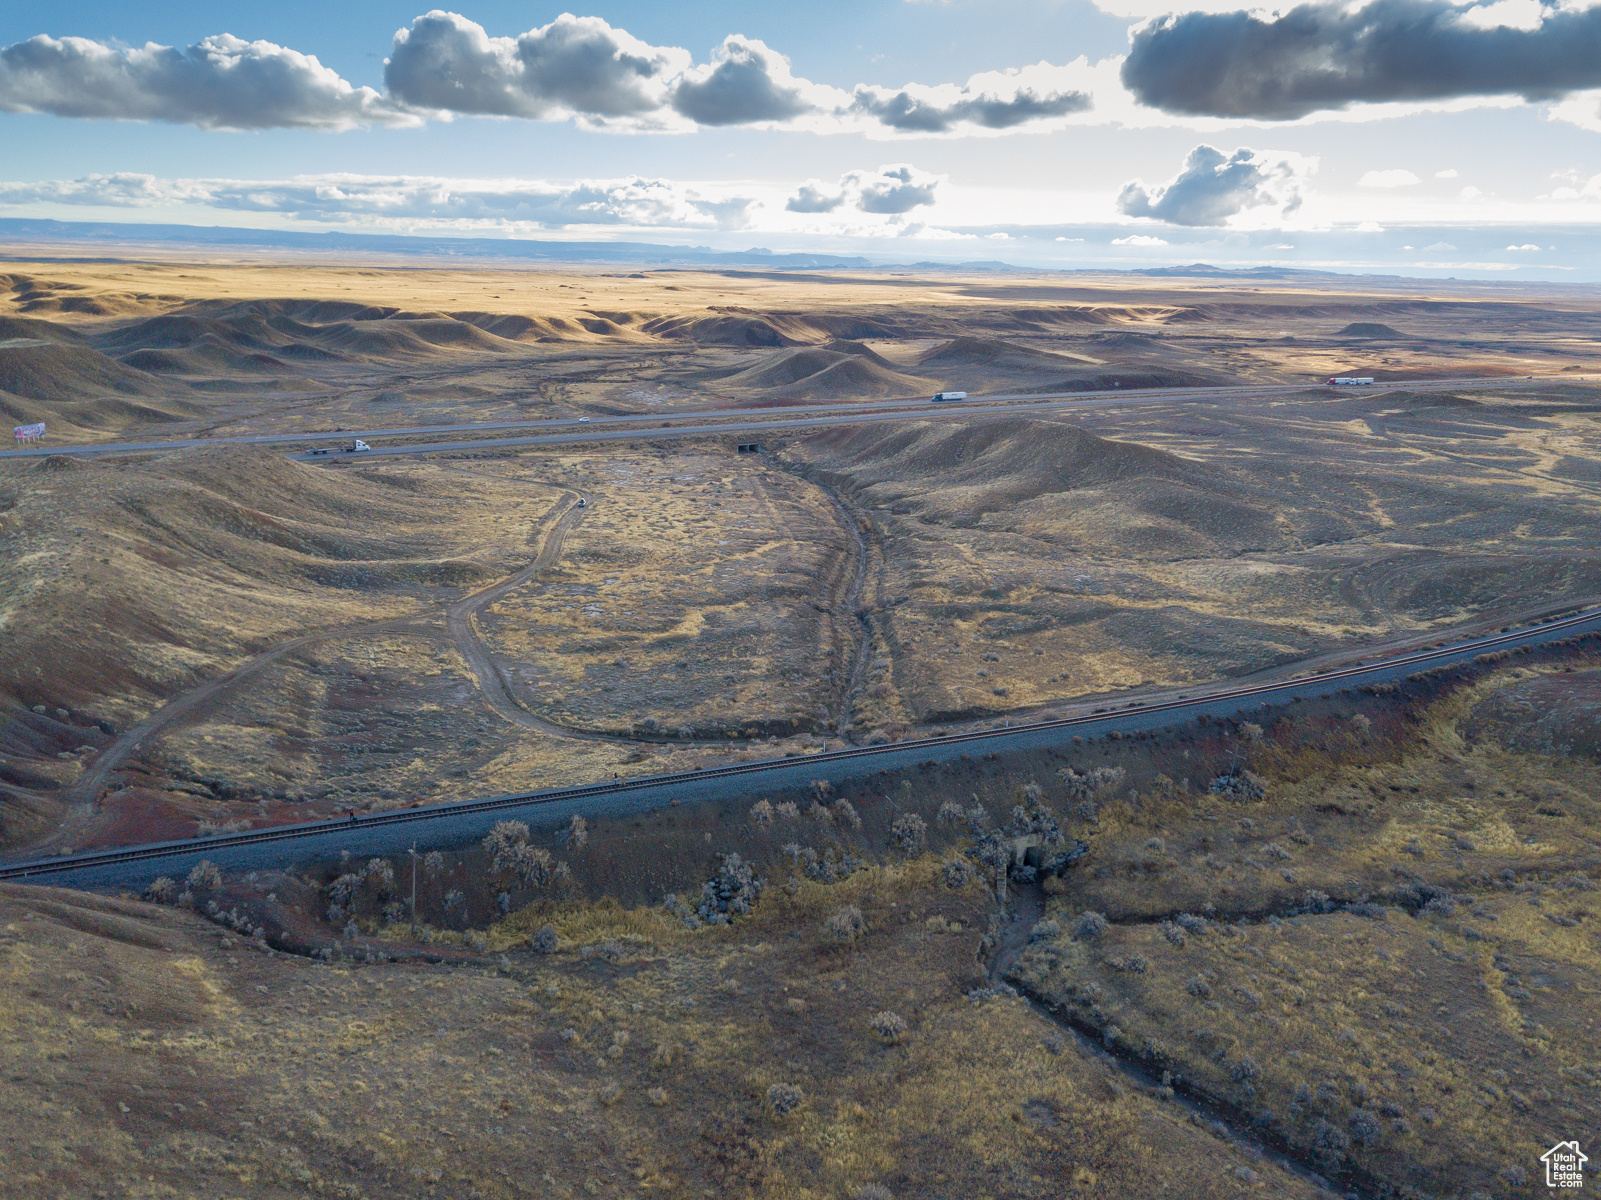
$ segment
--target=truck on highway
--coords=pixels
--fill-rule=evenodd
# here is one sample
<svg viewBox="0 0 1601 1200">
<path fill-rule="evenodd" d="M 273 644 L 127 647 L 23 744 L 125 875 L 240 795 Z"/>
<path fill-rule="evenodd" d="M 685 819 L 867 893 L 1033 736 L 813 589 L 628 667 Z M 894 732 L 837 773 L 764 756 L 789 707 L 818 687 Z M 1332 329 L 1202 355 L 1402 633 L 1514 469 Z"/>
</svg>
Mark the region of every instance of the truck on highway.
<svg viewBox="0 0 1601 1200">
<path fill-rule="evenodd" d="M 1375 384 L 1375 377 L 1330 377 L 1327 381 L 1327 386 L 1359 386 Z"/>
<path fill-rule="evenodd" d="M 934 394 L 932 398 L 934 402 L 966 400 L 968 394 L 964 391 L 941 391 Z"/>
<path fill-rule="evenodd" d="M 351 454 L 371 451 L 371 447 L 361 439 L 354 439 L 350 445 L 330 448 L 326 447 L 313 449 L 308 452 L 312 455 Z"/>
</svg>

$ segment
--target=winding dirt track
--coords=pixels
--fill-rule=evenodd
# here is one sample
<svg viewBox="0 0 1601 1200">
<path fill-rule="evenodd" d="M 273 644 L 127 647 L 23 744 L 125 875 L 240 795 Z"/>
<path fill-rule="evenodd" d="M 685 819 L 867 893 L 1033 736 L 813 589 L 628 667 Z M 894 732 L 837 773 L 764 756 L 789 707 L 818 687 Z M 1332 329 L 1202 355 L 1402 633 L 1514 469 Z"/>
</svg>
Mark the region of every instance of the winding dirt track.
<svg viewBox="0 0 1601 1200">
<path fill-rule="evenodd" d="M 296 650 L 331 640 L 406 628 L 424 632 L 438 614 L 426 612 L 402 617 L 342 626 L 288 640 L 191 689 L 118 735 L 93 761 L 67 793 L 71 806 L 56 830 L 40 842 L 24 848 L 24 852 L 42 852 L 57 846 L 74 844 L 94 820 L 97 801 L 113 776 L 148 741 L 171 726 L 202 713 L 209 704 Z M 471 617 L 560 558 L 564 537 L 583 515 L 578 494 L 567 492 L 541 523 L 558 516 L 534 561 L 515 574 L 444 609 L 445 628 L 472 669 L 489 704 L 505 720 L 555 736 L 573 739 L 613 740 L 557 726 L 526 713 L 512 697 L 503 674 L 478 637 Z"/>
<path fill-rule="evenodd" d="M 176 721 L 198 714 L 205 705 L 296 650 L 332 639 L 413 626 L 428 619 L 429 613 L 339 627 L 290 640 L 245 661 L 233 669 L 190 690 L 117 736 L 114 741 L 100 752 L 68 793 L 73 806 L 59 827 L 48 839 L 49 844 L 70 844 L 93 817 L 95 803 L 111 776 L 149 739 Z"/>
<path fill-rule="evenodd" d="M 446 632 L 473 672 L 486 703 L 505 721 L 562 739 L 632 742 L 628 739 L 569 729 L 529 713 L 516 699 L 503 670 L 480 638 L 475 622 L 476 614 L 559 561 L 566 535 L 587 515 L 587 497 L 582 508 L 579 495 L 568 491 L 549 515 L 560 514 L 545 536 L 541 549 L 531 564 L 493 586 L 459 600 L 445 609 Z"/>
</svg>

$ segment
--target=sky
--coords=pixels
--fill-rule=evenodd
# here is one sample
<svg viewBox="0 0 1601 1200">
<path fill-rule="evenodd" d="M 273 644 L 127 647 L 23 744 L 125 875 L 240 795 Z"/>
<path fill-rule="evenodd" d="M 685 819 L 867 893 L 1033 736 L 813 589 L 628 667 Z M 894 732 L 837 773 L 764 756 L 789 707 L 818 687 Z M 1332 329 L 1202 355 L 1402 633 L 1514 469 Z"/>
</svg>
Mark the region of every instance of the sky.
<svg viewBox="0 0 1601 1200">
<path fill-rule="evenodd" d="M 1568 0 L 1359 0 L 1243 10 L 1226 0 L 1175 8 L 1158 0 L 822 0 L 807 5 L 625 0 L 574 8 L 480 0 L 454 11 L 380 0 L 216 4 L 61 0 L 49 5 L 0 4 L 0 217 L 585 241 L 612 240 L 862 254 L 886 261 L 991 261 L 1060 268 L 1270 264 L 1362 273 L 1587 282 L 1601 279 L 1601 9 Z"/>
</svg>

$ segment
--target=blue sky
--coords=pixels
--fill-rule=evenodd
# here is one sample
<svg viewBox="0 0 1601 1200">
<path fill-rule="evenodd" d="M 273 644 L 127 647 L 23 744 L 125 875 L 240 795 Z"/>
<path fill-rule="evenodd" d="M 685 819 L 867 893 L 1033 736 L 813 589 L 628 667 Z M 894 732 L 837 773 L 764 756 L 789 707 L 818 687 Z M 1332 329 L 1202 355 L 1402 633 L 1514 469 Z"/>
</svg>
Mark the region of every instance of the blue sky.
<svg viewBox="0 0 1601 1200">
<path fill-rule="evenodd" d="M 597 3 L 574 9 L 486 2 L 438 12 L 400 3 L 66 3 L 0 9 L 0 216 L 585 240 L 615 239 L 868 253 L 891 259 L 996 259 L 1043 266 L 1145 265 L 1199 259 L 1411 274 L 1590 280 L 1601 272 L 1601 8 L 1527 1 L 1376 0 L 1244 13 L 1222 0 L 1172 8 L 1152 0 L 872 0 L 791 5 Z"/>
</svg>

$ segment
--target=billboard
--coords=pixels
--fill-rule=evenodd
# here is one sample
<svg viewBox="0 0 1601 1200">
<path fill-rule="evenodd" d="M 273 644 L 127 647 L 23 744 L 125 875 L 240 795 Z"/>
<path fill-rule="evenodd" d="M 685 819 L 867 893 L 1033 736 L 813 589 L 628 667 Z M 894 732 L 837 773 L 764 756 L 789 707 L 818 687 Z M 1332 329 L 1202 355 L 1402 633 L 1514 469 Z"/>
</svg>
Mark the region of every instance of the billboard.
<svg viewBox="0 0 1601 1200">
<path fill-rule="evenodd" d="M 46 425 L 42 422 L 14 427 L 14 436 L 19 443 L 43 437 L 46 431 Z"/>
</svg>

